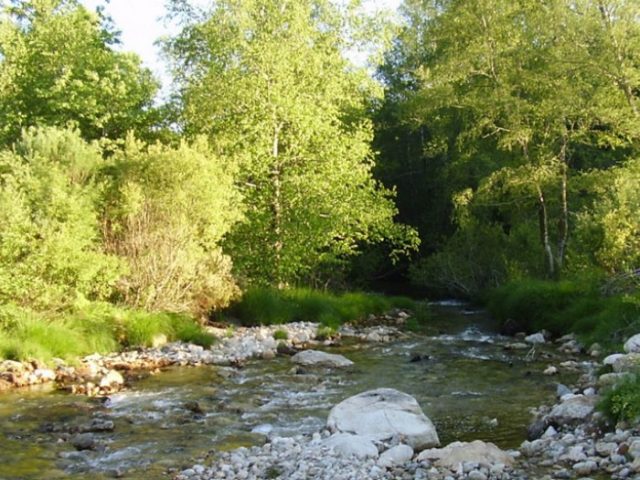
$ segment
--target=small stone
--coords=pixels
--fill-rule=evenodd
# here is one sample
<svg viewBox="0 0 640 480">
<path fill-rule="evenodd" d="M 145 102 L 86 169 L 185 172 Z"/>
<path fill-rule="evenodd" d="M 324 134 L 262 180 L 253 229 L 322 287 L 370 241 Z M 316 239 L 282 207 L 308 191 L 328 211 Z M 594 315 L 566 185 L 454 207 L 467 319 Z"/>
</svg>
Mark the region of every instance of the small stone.
<svg viewBox="0 0 640 480">
<path fill-rule="evenodd" d="M 558 374 L 558 370 L 557 367 L 553 366 L 548 366 L 543 372 L 543 374 L 549 376 Z"/>
<path fill-rule="evenodd" d="M 585 476 L 597 470 L 597 463 L 593 461 L 583 461 L 585 462 L 580 462 L 573 465 L 573 469 L 578 475 Z"/>
<path fill-rule="evenodd" d="M 468 474 L 467 479 L 470 480 L 487 480 L 487 476 L 485 474 L 478 470 L 473 470 Z"/>
</svg>

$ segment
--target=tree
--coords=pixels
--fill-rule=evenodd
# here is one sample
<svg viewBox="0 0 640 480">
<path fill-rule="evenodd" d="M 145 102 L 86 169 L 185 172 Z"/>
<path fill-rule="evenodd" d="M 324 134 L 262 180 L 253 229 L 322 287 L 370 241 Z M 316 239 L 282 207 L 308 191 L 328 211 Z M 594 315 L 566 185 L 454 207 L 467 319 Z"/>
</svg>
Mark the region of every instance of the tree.
<svg viewBox="0 0 640 480">
<path fill-rule="evenodd" d="M 395 238 L 400 248 L 411 247 L 416 240 L 410 231 L 391 222 L 396 211 L 392 201 L 393 193 L 383 188 L 372 178 L 373 154 L 370 146 L 372 131 L 366 110 L 368 98 L 376 93 L 375 85 L 363 70 L 355 67 L 343 57 L 349 38 L 359 38 L 353 10 L 342 11 L 328 0 L 281 1 L 277 0 L 221 0 L 211 10 L 198 15 L 191 13 L 181 34 L 169 42 L 168 48 L 175 61 L 186 133 L 207 133 L 219 155 L 240 166 L 240 183 L 247 206 L 247 221 L 232 231 L 228 241 L 232 255 L 242 272 L 250 278 L 280 286 L 307 277 L 319 266 L 355 254 L 362 243 Z M 185 13 L 184 2 L 174 2 L 174 7 Z"/>
<path fill-rule="evenodd" d="M 491 167 L 467 186 L 465 209 L 483 222 L 499 224 L 512 240 L 525 230 L 534 235 L 535 229 L 520 227 L 535 222 L 548 276 L 556 276 L 564 270 L 569 244 L 572 216 L 579 204 L 570 197 L 572 179 L 584 169 L 609 167 L 621 161 L 637 141 L 639 124 L 635 110 L 638 63 L 633 48 L 638 39 L 637 8 L 632 1 L 577 1 L 555 0 L 550 2 L 489 0 L 407 2 L 410 41 L 404 43 L 414 49 L 405 55 L 411 68 L 404 102 L 408 112 L 405 117 L 429 126 L 429 140 L 424 151 L 441 152 L 470 167 L 479 161 Z"/>
<path fill-rule="evenodd" d="M 138 130 L 141 134 L 149 133 L 149 129 L 156 119 L 152 101 L 159 85 L 148 69 L 142 67 L 139 57 L 130 53 L 121 53 L 114 50 L 119 38 L 100 11 L 94 13 L 87 10 L 76 0 L 16 0 L 0 9 L 0 142 L 8 145 L 18 138 L 22 129 L 35 125 L 66 126 L 73 123 L 86 139 L 121 138 L 128 130 Z"/>
</svg>

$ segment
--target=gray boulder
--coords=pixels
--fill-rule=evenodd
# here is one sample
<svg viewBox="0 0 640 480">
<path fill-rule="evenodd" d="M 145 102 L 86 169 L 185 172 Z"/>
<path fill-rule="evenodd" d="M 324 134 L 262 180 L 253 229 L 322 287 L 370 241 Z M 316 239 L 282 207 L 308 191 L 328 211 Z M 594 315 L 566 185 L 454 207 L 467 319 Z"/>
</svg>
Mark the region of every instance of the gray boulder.
<svg viewBox="0 0 640 480">
<path fill-rule="evenodd" d="M 352 361 L 341 355 L 331 354 L 325 352 L 313 350 L 304 350 L 294 355 L 291 359 L 293 362 L 300 365 L 309 366 L 336 367 L 336 368 L 347 367 L 354 365 Z"/>
<path fill-rule="evenodd" d="M 536 333 L 525 337 L 524 340 L 526 343 L 535 345 L 538 344 L 544 344 L 545 342 L 545 338 L 543 334 L 541 333 Z"/>
<path fill-rule="evenodd" d="M 559 404 L 555 405 L 547 417 L 546 417 L 548 421 L 555 423 L 559 425 L 569 424 L 582 421 L 586 419 L 593 413 L 597 397 L 580 395 L 574 395 Z"/>
<path fill-rule="evenodd" d="M 396 437 L 418 451 L 439 445 L 439 440 L 435 427 L 429 418 L 425 416 L 416 400 L 409 395 L 394 389 L 382 388 L 361 393 L 345 400 L 332 408 L 327 421 L 328 427 L 333 431 L 351 433 L 364 436 L 374 441 L 383 441 Z"/>
<path fill-rule="evenodd" d="M 631 337 L 625 342 L 624 347 L 624 351 L 628 353 L 640 353 L 640 334 L 636 334 Z"/>
<path fill-rule="evenodd" d="M 417 460 L 422 461 L 428 460 L 435 463 L 436 466 L 453 470 L 457 470 L 460 465 L 466 463 L 475 463 L 487 465 L 504 465 L 511 466 L 514 462 L 512 457 L 492 443 L 477 440 L 472 442 L 454 442 L 441 449 L 433 449 L 425 450 L 418 455 Z"/>
<path fill-rule="evenodd" d="M 325 446 L 332 448 L 338 454 L 346 456 L 355 456 L 358 458 L 378 458 L 378 450 L 372 441 L 368 438 L 360 435 L 356 435 L 345 433 L 337 433 L 328 438 L 324 442 Z"/>
</svg>

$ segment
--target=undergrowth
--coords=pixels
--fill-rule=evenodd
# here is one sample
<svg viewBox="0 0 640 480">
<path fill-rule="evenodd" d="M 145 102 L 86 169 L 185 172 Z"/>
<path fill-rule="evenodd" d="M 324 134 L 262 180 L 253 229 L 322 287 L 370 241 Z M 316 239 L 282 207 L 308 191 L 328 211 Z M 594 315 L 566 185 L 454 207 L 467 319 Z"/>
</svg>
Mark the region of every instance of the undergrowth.
<svg viewBox="0 0 640 480">
<path fill-rule="evenodd" d="M 395 308 L 414 308 L 415 302 L 405 297 L 392 297 L 376 294 L 357 292 L 336 294 L 315 290 L 299 288 L 280 290 L 271 288 L 257 287 L 247 290 L 241 299 L 223 313 L 224 317 L 236 319 L 243 325 L 265 325 L 280 324 L 298 321 L 317 322 L 334 329 L 346 322 L 365 318 L 370 314 L 380 314 Z"/>
<path fill-rule="evenodd" d="M 596 286 L 585 283 L 565 281 L 559 282 L 531 280 L 508 283 L 490 293 L 487 308 L 499 321 L 511 323 L 514 329 L 531 332 L 545 329 L 555 335 L 574 332 L 586 343 L 600 342 L 608 350 L 615 350 L 628 337 L 640 331 L 640 296 L 636 294 L 624 294 L 612 296 L 603 296 Z"/>
<path fill-rule="evenodd" d="M 210 347 L 215 338 L 209 334 L 193 319 L 184 315 L 168 313 L 151 313 L 121 308 L 105 303 L 90 303 L 63 314 L 43 314 L 13 305 L 0 306 L 0 359 L 25 360 L 34 359 L 49 361 L 53 358 L 72 360 L 91 353 L 107 353 L 140 346 L 151 346 L 157 336 L 164 335 L 168 341 L 180 340 Z"/>
</svg>

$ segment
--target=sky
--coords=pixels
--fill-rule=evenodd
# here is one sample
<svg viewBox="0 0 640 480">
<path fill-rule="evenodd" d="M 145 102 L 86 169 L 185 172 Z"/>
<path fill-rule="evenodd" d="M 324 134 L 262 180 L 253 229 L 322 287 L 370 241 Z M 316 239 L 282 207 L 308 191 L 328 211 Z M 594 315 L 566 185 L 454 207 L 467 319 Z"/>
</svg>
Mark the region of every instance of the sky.
<svg viewBox="0 0 640 480">
<path fill-rule="evenodd" d="M 108 1 L 104 0 L 81 0 L 84 5 L 92 9 L 99 5 L 106 6 L 106 11 L 112 18 L 117 29 L 121 31 L 122 50 L 133 51 L 141 57 L 145 65 L 150 68 L 163 83 L 163 87 L 167 88 L 168 78 L 166 66 L 162 60 L 159 48 L 153 44 L 159 38 L 172 33 L 176 29 L 161 19 L 166 15 L 165 0 L 112 0 Z M 402 0 L 363 0 L 367 7 L 371 12 L 381 8 L 396 10 Z M 207 5 L 211 0 L 191 0 L 195 4 Z"/>
</svg>

